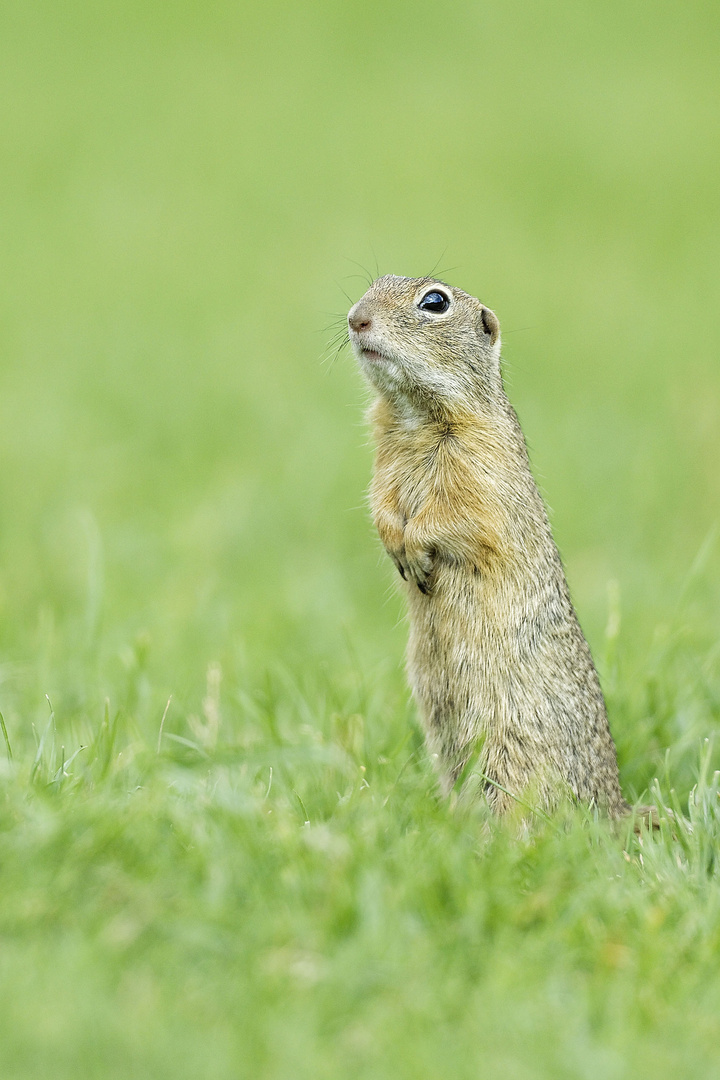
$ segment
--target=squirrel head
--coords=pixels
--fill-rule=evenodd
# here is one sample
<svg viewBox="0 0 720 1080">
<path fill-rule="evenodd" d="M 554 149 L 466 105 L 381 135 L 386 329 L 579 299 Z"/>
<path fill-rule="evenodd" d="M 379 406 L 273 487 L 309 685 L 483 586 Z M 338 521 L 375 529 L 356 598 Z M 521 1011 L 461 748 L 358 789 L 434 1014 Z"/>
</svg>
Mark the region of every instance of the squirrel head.
<svg viewBox="0 0 720 1080">
<path fill-rule="evenodd" d="M 414 410 L 432 414 L 488 402 L 502 392 L 500 369 L 500 328 L 496 315 L 478 300 L 463 291 L 431 278 L 417 279 L 388 275 L 376 280 L 348 314 L 350 342 L 365 375 L 381 394 L 400 405 L 409 404 Z"/>
</svg>

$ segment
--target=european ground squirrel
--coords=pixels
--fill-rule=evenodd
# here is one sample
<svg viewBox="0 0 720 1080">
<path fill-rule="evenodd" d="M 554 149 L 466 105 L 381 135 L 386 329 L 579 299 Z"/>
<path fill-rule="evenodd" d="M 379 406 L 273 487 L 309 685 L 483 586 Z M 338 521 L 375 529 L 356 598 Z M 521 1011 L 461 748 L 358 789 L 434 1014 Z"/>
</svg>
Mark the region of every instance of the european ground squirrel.
<svg viewBox="0 0 720 1080">
<path fill-rule="evenodd" d="M 507 811 L 519 798 L 549 809 L 566 793 L 617 818 L 630 810 L 620 790 L 616 755 L 599 680 L 575 613 L 544 505 L 531 472 L 524 438 L 516 415 L 504 392 L 500 367 L 500 328 L 497 316 L 474 297 L 434 279 L 387 276 L 377 279 L 348 315 L 350 341 L 364 373 L 378 394 L 370 411 L 377 449 L 370 501 L 379 536 L 404 581 L 409 610 L 408 674 L 444 791 L 448 793 L 469 762 L 482 781 L 489 804 L 498 812 Z"/>
</svg>

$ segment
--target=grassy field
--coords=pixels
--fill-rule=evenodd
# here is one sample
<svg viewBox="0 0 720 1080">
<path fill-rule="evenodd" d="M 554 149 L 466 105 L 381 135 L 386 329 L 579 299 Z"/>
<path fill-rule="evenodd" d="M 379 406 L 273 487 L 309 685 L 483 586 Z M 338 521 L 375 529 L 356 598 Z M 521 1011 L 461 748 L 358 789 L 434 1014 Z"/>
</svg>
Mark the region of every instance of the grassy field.
<svg viewBox="0 0 720 1080">
<path fill-rule="evenodd" d="M 720 14 L 712 5 L 545 3 L 269 3 L 7 0 L 0 13 L 0 146 L 2 182 L 0 285 L 0 1076 L 12 1080 L 35 1077 L 316 1080 L 494 1076 L 523 1080 L 720 1077 L 720 538 L 720 236 L 718 123 Z M 692 820 L 651 838 L 614 834 L 586 814 L 542 824 L 524 838 L 475 809 L 439 802 L 403 674 L 403 609 L 364 506 L 372 458 L 362 415 L 367 394 L 350 356 L 327 349 L 339 320 L 364 290 L 364 271 L 420 275 L 433 269 L 493 307 L 502 322 L 507 385 L 522 421 L 582 622 L 602 673 L 627 796 L 657 799 Z"/>
</svg>

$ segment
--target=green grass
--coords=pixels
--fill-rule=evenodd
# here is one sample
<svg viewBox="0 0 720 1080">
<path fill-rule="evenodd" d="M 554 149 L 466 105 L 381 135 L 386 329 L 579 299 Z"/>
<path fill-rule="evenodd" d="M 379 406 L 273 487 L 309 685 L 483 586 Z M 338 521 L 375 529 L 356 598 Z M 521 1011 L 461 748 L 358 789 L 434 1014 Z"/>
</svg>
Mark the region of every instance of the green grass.
<svg viewBox="0 0 720 1080">
<path fill-rule="evenodd" d="M 3 182 L 0 289 L 0 1076 L 7 1077 L 411 1078 L 447 1076 L 609 1080 L 720 1075 L 720 799 L 720 542 L 716 542 L 720 499 L 720 214 L 717 203 L 718 13 L 707 5 L 531 3 L 257 4 L 25 1 L 7 3 L 0 14 L 0 147 Z M 438 797 L 402 672 L 404 612 L 363 503 L 372 461 L 362 414 L 366 394 L 349 355 L 321 360 L 338 319 L 365 288 L 356 260 L 378 271 L 421 275 L 434 267 L 496 309 L 504 329 L 506 374 L 608 699 L 626 794 L 669 807 L 682 817 L 653 837 L 617 834 L 582 811 L 524 831 Z"/>
</svg>

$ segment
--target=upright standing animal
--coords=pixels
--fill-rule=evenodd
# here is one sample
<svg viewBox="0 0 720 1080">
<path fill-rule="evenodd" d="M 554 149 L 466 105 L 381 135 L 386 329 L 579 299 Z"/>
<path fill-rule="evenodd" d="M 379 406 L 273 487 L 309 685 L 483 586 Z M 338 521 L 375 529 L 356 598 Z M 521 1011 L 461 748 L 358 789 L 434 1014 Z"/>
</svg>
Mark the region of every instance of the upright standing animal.
<svg viewBox="0 0 720 1080">
<path fill-rule="evenodd" d="M 630 810 L 620 791 L 616 753 L 596 670 L 573 607 L 545 508 L 530 469 L 525 442 L 516 415 L 505 394 L 500 369 L 500 326 L 495 314 L 474 297 L 434 279 L 385 276 L 377 279 L 348 315 L 349 337 L 362 369 L 377 394 L 370 411 L 377 449 L 370 501 L 379 536 L 404 581 L 410 620 L 408 672 L 444 791 L 448 793 L 472 756 L 492 808 L 502 813 L 523 797 L 551 809 L 566 792 L 616 818 Z"/>
</svg>

